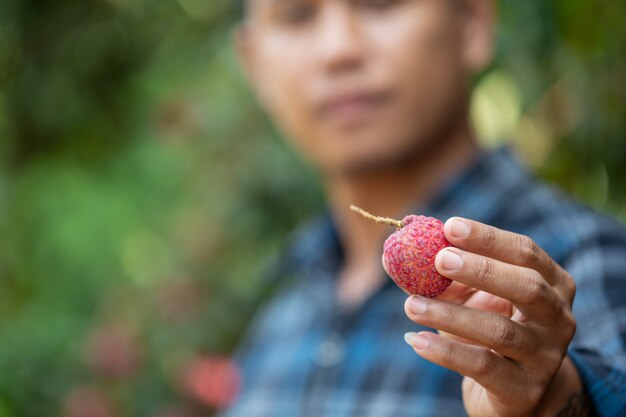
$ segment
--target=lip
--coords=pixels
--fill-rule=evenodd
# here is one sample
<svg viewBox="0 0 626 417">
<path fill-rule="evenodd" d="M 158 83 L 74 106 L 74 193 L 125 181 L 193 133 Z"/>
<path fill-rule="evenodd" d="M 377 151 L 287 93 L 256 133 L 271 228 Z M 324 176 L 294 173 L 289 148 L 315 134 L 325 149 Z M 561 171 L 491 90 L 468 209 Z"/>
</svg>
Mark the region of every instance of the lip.
<svg viewBox="0 0 626 417">
<path fill-rule="evenodd" d="M 376 112 L 380 110 L 386 102 L 388 102 L 391 95 L 389 92 L 372 92 L 358 91 L 338 94 L 323 101 L 318 107 L 318 114 L 321 118 L 341 126 L 351 126 L 365 122 Z"/>
</svg>

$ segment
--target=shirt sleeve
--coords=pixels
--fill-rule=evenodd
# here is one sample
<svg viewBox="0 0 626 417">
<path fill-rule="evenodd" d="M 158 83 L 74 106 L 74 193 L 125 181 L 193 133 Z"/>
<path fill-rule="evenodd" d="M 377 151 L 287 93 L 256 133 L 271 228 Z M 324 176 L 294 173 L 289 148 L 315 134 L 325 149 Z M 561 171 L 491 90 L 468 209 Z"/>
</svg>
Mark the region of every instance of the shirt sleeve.
<svg viewBox="0 0 626 417">
<path fill-rule="evenodd" d="M 573 311 L 577 322 L 577 331 L 568 353 L 578 370 L 586 390 L 594 405 L 597 417 L 626 417 L 626 235 L 621 227 L 615 225 L 618 232 L 606 233 L 595 238 L 581 249 L 574 252 L 563 265 L 577 283 L 577 293 L 574 303 Z"/>
</svg>

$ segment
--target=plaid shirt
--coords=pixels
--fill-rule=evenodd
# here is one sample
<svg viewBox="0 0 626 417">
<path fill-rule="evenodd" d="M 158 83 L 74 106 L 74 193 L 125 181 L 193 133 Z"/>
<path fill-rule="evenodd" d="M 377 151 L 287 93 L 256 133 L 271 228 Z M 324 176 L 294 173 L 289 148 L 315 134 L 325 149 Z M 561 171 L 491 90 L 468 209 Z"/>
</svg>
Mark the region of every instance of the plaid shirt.
<svg viewBox="0 0 626 417">
<path fill-rule="evenodd" d="M 341 264 L 342 253 L 331 219 L 327 214 L 296 232 L 274 276 L 283 282 L 275 297 L 258 312 L 238 356 L 244 379 L 243 391 L 233 406 L 224 415 L 228 417 L 293 417 L 298 416 L 327 417 L 455 417 L 465 415 L 461 393 L 462 376 L 418 357 L 402 340 L 404 332 L 425 330 L 406 318 L 403 308 L 406 295 L 390 280 L 355 311 L 343 311 L 336 302 L 336 277 Z M 626 416 L 626 231 L 614 220 L 592 212 L 572 202 L 528 174 L 506 149 L 483 153 L 459 178 L 448 184 L 428 206 L 416 208 L 416 212 L 444 219 L 454 216 L 463 216 L 531 237 L 572 275 L 578 287 L 574 308 L 578 329 L 569 351 L 600 417 Z"/>
</svg>

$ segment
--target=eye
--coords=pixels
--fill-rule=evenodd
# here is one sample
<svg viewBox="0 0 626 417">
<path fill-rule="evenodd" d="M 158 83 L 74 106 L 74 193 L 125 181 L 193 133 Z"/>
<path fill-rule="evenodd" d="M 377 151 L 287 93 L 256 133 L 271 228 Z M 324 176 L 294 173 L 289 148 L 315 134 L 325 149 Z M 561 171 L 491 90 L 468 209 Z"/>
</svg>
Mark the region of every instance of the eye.
<svg viewBox="0 0 626 417">
<path fill-rule="evenodd" d="M 283 1 L 276 12 L 277 17 L 280 22 L 291 25 L 297 25 L 306 23 L 311 20 L 312 20 L 315 14 L 315 7 L 308 1 L 297 0 L 293 1 Z"/>
<path fill-rule="evenodd" d="M 367 8 L 376 10 L 385 9 L 390 7 L 400 2 L 402 0 L 357 0 L 357 3 L 361 6 Z"/>
</svg>

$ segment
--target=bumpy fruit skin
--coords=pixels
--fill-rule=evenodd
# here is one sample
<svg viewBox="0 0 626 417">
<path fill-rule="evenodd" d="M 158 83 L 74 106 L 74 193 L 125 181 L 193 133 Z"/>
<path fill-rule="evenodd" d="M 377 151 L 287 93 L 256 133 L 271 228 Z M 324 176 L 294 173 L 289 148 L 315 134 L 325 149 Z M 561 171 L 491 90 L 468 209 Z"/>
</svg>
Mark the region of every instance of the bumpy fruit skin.
<svg viewBox="0 0 626 417">
<path fill-rule="evenodd" d="M 403 227 L 397 230 L 385 240 L 382 262 L 385 270 L 398 286 L 410 294 L 417 294 L 431 298 L 437 297 L 451 284 L 451 280 L 440 275 L 435 268 L 434 262 L 436 254 L 443 248 L 451 246 L 444 235 L 443 223 L 439 220 L 431 217 L 412 215 L 408 215 L 402 221 Z"/>
</svg>

